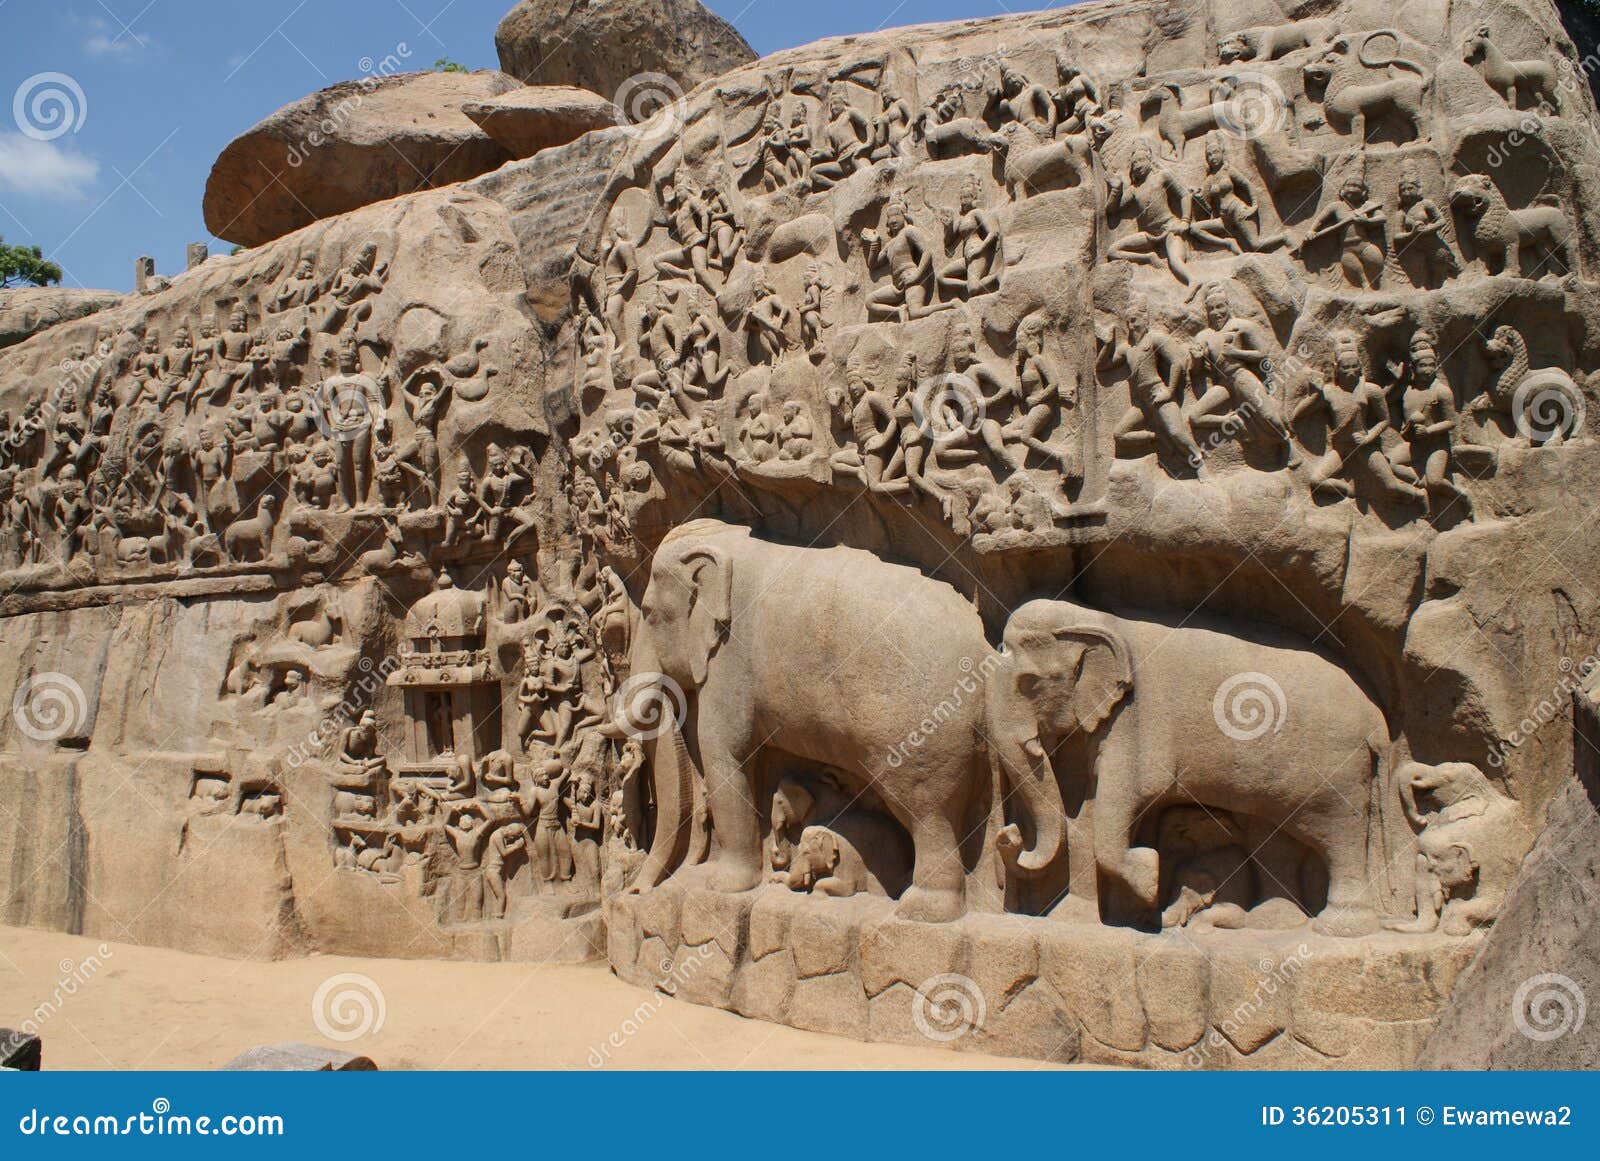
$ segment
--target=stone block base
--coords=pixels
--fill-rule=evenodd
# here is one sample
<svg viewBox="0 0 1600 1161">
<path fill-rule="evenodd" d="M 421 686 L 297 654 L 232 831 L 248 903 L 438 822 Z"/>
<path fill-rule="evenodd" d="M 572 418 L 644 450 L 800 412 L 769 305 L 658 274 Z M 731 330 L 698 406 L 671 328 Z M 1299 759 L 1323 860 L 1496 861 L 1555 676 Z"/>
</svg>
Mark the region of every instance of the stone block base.
<svg viewBox="0 0 1600 1161">
<path fill-rule="evenodd" d="M 1289 931 L 1172 930 L 1155 935 L 1086 921 L 975 914 L 949 925 L 920 925 L 895 918 L 891 901 L 869 896 L 840 900 L 797 894 L 775 885 L 735 896 L 667 885 L 641 896 L 616 895 L 605 904 L 609 959 L 618 976 L 631 983 L 752 1017 L 864 1040 L 916 1044 L 1059 1062 L 1169 1069 L 1409 1068 L 1482 939 L 1380 934 L 1357 941 L 1315 935 L 1309 925 Z"/>
</svg>

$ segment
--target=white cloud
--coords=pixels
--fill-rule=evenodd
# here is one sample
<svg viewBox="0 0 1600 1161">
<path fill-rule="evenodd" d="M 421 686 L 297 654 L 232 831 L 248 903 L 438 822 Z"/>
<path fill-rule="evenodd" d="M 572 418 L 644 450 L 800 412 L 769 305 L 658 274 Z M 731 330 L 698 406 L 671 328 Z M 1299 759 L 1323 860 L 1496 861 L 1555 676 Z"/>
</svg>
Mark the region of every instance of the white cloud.
<svg viewBox="0 0 1600 1161">
<path fill-rule="evenodd" d="M 55 142 L 35 140 L 17 133 L 0 132 L 0 188 L 22 194 L 53 196 L 82 197 L 98 176 L 100 165 L 93 159 L 58 146 Z"/>
<path fill-rule="evenodd" d="M 127 58 L 152 48 L 155 42 L 151 36 L 127 29 L 113 28 L 111 24 L 102 18 L 92 17 L 78 22 L 89 29 L 90 34 L 84 43 L 84 50 L 93 56 Z"/>
</svg>

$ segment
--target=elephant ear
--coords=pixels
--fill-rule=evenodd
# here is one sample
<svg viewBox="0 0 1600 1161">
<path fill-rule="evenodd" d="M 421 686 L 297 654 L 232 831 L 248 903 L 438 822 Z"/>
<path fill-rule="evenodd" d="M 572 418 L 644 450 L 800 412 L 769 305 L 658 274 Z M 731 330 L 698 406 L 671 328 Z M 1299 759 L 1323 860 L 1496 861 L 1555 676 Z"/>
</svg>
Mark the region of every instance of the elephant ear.
<svg viewBox="0 0 1600 1161">
<path fill-rule="evenodd" d="M 1082 647 L 1077 659 L 1074 687 L 1075 713 L 1085 732 L 1092 733 L 1109 717 L 1133 687 L 1131 664 L 1126 648 L 1120 637 L 1102 630 L 1081 627 L 1057 630 L 1057 639 L 1079 643 Z"/>
<path fill-rule="evenodd" d="M 731 623 L 732 566 L 728 554 L 717 548 L 699 547 L 682 556 L 682 566 L 690 588 L 688 619 L 693 651 L 691 659 L 693 681 L 697 687 L 705 682 L 710 660 L 727 636 Z"/>
</svg>

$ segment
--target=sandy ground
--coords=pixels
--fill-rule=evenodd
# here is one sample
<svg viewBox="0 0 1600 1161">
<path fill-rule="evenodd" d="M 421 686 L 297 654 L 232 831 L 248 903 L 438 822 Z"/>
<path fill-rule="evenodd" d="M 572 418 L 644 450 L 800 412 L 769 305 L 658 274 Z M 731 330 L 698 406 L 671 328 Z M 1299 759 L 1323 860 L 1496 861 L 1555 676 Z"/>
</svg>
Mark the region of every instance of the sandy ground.
<svg viewBox="0 0 1600 1161">
<path fill-rule="evenodd" d="M 773 1025 L 654 995 L 616 980 L 603 965 L 545 966 L 322 958 L 273 963 L 241 962 L 26 929 L 0 927 L 0 1027 L 37 1019 L 47 1069 L 211 1069 L 254 1045 L 286 1041 L 322 1044 L 368 1055 L 383 1069 L 592 1069 L 597 1066 L 628 1069 L 950 1069 L 1035 1068 L 1035 1064 L 942 1049 L 869 1044 Z M 358 973 L 375 983 L 382 996 L 383 1026 L 344 1044 L 321 1033 L 312 1011 L 320 987 L 342 973 Z M 373 1009 L 350 991 L 342 1011 L 355 1026 Z M 338 1021 L 337 980 L 322 1005 Z M 357 981 L 349 985 L 369 997 L 370 985 Z"/>
</svg>

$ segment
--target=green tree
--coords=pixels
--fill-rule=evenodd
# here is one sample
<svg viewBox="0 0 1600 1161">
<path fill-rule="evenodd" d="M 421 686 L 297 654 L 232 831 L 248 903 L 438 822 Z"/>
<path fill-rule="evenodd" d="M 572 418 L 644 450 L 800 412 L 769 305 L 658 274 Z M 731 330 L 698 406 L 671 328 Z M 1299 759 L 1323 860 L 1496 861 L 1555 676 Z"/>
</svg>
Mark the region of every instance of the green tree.
<svg viewBox="0 0 1600 1161">
<path fill-rule="evenodd" d="M 0 236 L 0 288 L 6 288 L 25 284 L 39 286 L 58 284 L 64 275 L 60 266 L 43 258 L 41 249 L 37 246 L 9 246 Z"/>
<path fill-rule="evenodd" d="M 440 57 L 434 62 L 434 71 L 457 73 L 466 73 L 470 71 L 467 67 L 446 57 Z"/>
</svg>

